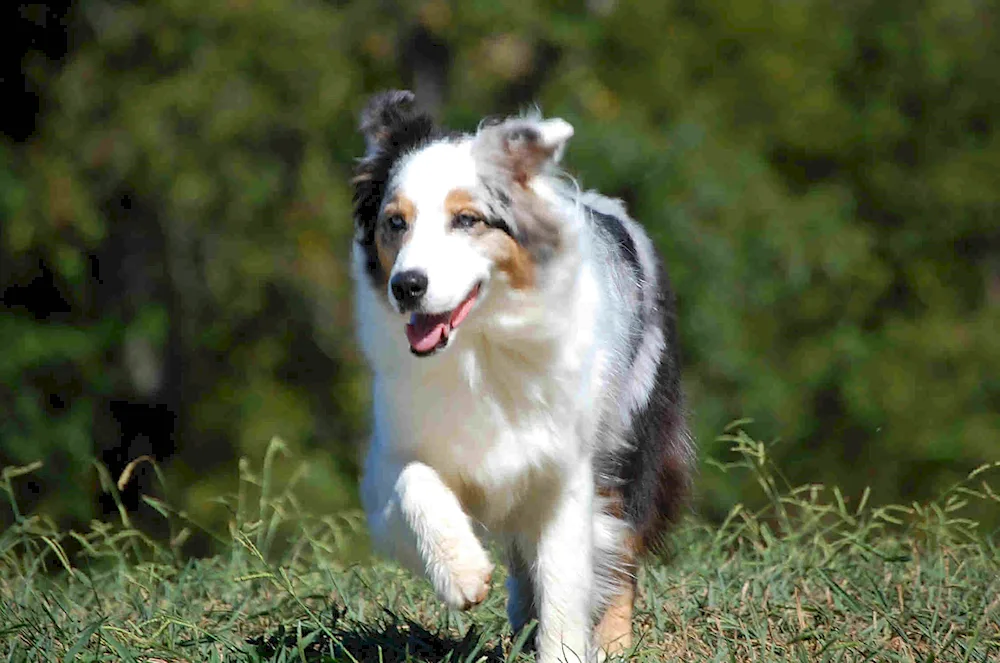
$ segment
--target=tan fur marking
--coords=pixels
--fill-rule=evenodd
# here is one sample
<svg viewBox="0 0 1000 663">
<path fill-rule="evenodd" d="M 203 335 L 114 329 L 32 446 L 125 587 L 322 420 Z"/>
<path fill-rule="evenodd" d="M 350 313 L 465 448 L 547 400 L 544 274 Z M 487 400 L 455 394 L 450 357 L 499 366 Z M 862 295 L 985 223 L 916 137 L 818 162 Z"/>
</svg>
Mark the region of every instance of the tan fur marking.
<svg viewBox="0 0 1000 663">
<path fill-rule="evenodd" d="M 599 486 L 596 491 L 598 496 L 607 501 L 605 505 L 605 510 L 608 514 L 620 519 L 624 517 L 624 509 L 623 498 L 620 490 L 615 488 L 610 488 Z"/>
<path fill-rule="evenodd" d="M 620 655 L 632 647 L 632 614 L 635 595 L 633 582 L 627 582 L 620 592 L 612 600 L 606 611 L 594 630 L 595 638 L 599 647 L 609 656 Z"/>
<path fill-rule="evenodd" d="M 464 189 L 452 189 L 446 196 L 444 203 L 445 210 L 449 218 L 452 218 L 461 212 L 468 212 L 481 217 L 482 213 L 475 207 L 474 199 L 470 192 Z"/>
<path fill-rule="evenodd" d="M 416 206 L 410 199 L 400 194 L 396 194 L 393 199 L 386 204 L 383 210 L 383 216 L 389 216 L 393 214 L 399 214 L 406 220 L 407 224 L 412 225 L 416 217 Z"/>
<path fill-rule="evenodd" d="M 498 229 L 489 227 L 484 222 L 471 231 L 472 235 L 485 249 L 487 254 L 501 272 L 505 273 L 514 289 L 524 289 L 532 287 L 534 283 L 534 263 L 529 252 L 508 234 Z M 445 198 L 445 209 L 450 219 L 461 213 L 467 213 L 483 218 L 482 212 L 476 207 L 474 198 L 471 193 L 463 189 L 452 189 Z"/>
<path fill-rule="evenodd" d="M 397 251 L 391 250 L 385 246 L 383 242 L 379 241 L 379 235 L 376 235 L 376 252 L 379 263 L 381 267 L 381 274 L 384 280 L 388 278 L 394 264 Z"/>
<path fill-rule="evenodd" d="M 508 276 L 512 289 L 524 289 L 532 287 L 534 283 L 534 263 L 529 253 L 510 236 L 498 230 L 494 230 L 492 234 L 497 235 L 494 242 L 498 247 L 498 253 L 495 259 L 498 268 Z"/>
<path fill-rule="evenodd" d="M 376 252 L 381 268 L 382 273 L 385 278 L 390 274 L 398 254 L 408 234 L 400 241 L 388 241 L 384 228 L 380 227 L 375 233 Z M 416 218 L 416 206 L 412 201 L 404 196 L 398 194 L 385 205 L 379 221 L 380 226 L 382 223 L 381 219 L 398 214 L 405 220 L 408 226 L 412 226 Z"/>
<path fill-rule="evenodd" d="M 612 599 L 594 630 L 594 636 L 597 644 L 607 656 L 620 655 L 632 647 L 632 613 L 635 597 L 635 583 L 636 561 L 639 551 L 639 542 L 636 536 L 629 534 L 624 542 L 624 549 L 621 561 L 622 571 L 616 574 L 619 585 L 618 593 Z M 597 491 L 598 495 L 608 501 L 603 508 L 608 514 L 618 518 L 624 518 L 624 506 L 621 490 L 613 488 L 599 487 Z"/>
</svg>

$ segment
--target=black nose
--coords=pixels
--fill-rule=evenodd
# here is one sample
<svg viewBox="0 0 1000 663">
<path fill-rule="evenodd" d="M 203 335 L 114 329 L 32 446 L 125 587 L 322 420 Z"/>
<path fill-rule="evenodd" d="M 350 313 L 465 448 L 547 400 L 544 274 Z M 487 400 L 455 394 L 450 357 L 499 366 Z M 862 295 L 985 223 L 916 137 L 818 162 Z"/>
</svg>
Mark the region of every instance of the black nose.
<svg viewBox="0 0 1000 663">
<path fill-rule="evenodd" d="M 424 272 L 416 270 L 409 270 L 398 273 L 391 278 L 390 285 L 393 295 L 400 307 L 404 309 L 415 308 L 427 290 L 428 278 Z"/>
</svg>

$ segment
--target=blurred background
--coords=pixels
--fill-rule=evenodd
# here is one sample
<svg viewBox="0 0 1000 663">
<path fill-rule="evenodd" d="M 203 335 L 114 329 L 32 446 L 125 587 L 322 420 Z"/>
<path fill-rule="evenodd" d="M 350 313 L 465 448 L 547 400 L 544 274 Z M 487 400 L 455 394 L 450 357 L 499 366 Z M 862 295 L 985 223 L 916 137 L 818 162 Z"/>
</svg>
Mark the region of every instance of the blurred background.
<svg viewBox="0 0 1000 663">
<path fill-rule="evenodd" d="M 729 421 L 748 416 L 791 483 L 834 483 L 855 500 L 870 485 L 875 503 L 931 497 L 981 463 L 1000 458 L 1000 38 L 1000 4 L 978 0 L 601 0 L 549 2 L 326 0 L 161 0 L 141 3 L 83 0 L 67 5 L 10 3 L 4 30 L 19 55 L 3 62 L 0 161 L 0 465 L 45 464 L 15 485 L 23 510 L 43 511 L 71 525 L 102 516 L 115 505 L 99 486 L 92 460 L 105 464 L 116 478 L 129 461 L 147 454 L 161 462 L 174 503 L 208 524 L 227 518 L 214 499 L 236 489 L 239 457 L 258 464 L 271 436 L 280 435 L 311 470 L 300 487 L 313 510 L 356 508 L 357 455 L 368 430 L 367 376 L 352 336 L 349 274 L 351 169 L 363 148 L 354 120 L 367 95 L 384 87 L 409 87 L 443 123 L 469 131 L 484 115 L 516 112 L 533 102 L 576 125 L 566 164 L 583 185 L 624 199 L 664 252 L 679 296 L 686 387 L 702 459 L 697 510 L 714 520 L 755 487 L 707 462 L 727 460 L 728 443 L 715 440 Z M 124 493 L 126 504 L 143 518 L 142 493 L 163 493 L 149 466 L 141 465 Z"/>
</svg>

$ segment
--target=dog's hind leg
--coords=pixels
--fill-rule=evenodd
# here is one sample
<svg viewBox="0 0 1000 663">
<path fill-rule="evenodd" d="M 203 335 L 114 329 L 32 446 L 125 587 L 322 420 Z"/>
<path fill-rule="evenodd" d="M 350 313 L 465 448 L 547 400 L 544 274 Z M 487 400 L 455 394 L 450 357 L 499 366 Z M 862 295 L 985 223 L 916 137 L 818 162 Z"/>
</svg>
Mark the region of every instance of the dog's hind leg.
<svg viewBox="0 0 1000 663">
<path fill-rule="evenodd" d="M 635 596 L 635 581 L 631 578 L 624 578 L 621 588 L 611 599 L 595 629 L 594 633 L 595 643 L 602 657 L 622 654 L 632 647 L 632 615 Z"/>
<path fill-rule="evenodd" d="M 620 654 L 631 648 L 632 639 L 631 620 L 635 594 L 638 542 L 632 527 L 624 520 L 623 502 L 619 488 L 604 488 L 599 490 L 598 507 L 594 521 L 595 543 L 595 586 L 601 601 L 594 606 L 595 614 L 594 642 L 600 656 Z"/>
<path fill-rule="evenodd" d="M 373 540 L 378 548 L 412 569 L 425 572 L 439 596 L 452 607 L 466 609 L 483 601 L 488 594 L 493 567 L 457 497 L 443 481 L 434 469 L 418 461 L 399 465 L 384 462 L 374 445 L 366 463 L 362 494 Z"/>
</svg>

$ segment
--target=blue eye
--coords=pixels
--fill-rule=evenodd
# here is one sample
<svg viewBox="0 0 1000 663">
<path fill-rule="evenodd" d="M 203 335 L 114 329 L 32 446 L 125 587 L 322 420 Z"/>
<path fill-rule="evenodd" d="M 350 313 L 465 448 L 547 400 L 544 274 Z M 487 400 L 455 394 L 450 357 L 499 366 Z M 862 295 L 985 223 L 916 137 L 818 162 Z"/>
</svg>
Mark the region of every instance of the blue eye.
<svg viewBox="0 0 1000 663">
<path fill-rule="evenodd" d="M 453 226 L 457 228 L 466 229 L 471 229 L 482 220 L 479 216 L 467 212 L 463 212 L 456 215 L 453 220 Z"/>
<path fill-rule="evenodd" d="M 385 222 L 389 229 L 395 232 L 401 232 L 407 230 L 407 224 L 405 219 L 400 214 L 394 214 L 385 218 Z"/>
</svg>

